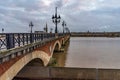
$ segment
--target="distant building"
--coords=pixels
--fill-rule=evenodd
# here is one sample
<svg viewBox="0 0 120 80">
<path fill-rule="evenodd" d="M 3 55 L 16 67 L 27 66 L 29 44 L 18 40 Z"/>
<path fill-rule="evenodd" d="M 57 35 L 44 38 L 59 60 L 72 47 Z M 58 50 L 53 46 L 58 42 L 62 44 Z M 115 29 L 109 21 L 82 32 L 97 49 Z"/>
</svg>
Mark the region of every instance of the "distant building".
<svg viewBox="0 0 120 80">
<path fill-rule="evenodd" d="M 50 28 L 50 33 L 52 33 L 53 29 L 54 28 Z"/>
<path fill-rule="evenodd" d="M 46 33 L 43 31 L 36 31 L 33 33 Z"/>
</svg>

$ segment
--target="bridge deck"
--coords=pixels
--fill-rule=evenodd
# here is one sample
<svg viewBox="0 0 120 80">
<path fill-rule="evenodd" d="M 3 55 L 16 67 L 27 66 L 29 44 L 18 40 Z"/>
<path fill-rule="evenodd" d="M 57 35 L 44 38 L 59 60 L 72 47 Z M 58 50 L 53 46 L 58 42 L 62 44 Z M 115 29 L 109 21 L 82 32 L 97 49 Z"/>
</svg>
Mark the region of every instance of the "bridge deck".
<svg viewBox="0 0 120 80">
<path fill-rule="evenodd" d="M 56 67 L 38 67 L 28 66 L 26 67 L 21 71 L 18 74 L 14 79 L 15 80 L 25 80 L 23 79 L 28 80 L 57 80 L 55 79 L 60 80 L 120 80 L 120 70 L 116 69 L 103 69 L 87 68 L 72 68 Z"/>
</svg>

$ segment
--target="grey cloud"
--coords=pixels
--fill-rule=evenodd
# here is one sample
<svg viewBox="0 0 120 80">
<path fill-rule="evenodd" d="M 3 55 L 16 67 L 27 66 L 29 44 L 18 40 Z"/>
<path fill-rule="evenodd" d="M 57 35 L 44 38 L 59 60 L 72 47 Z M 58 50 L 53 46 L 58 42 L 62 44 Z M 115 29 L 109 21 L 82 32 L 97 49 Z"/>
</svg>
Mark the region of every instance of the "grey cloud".
<svg viewBox="0 0 120 80">
<path fill-rule="evenodd" d="M 53 2 L 55 6 L 59 8 L 63 6 L 63 0 L 54 0 L 54 2 Z"/>
<path fill-rule="evenodd" d="M 116 0 L 110 0 L 108 3 L 108 0 L 102 0 L 104 1 L 99 3 L 99 1 L 97 0 L 92 0 L 90 5 L 89 3 L 87 2 L 90 0 L 51 0 L 51 2 L 49 5 L 45 5 L 44 0 L 0 0 L 0 27 L 1 29 L 4 25 L 5 27 L 7 32 L 13 32 L 17 31 L 22 32 L 27 32 L 29 31 L 29 27 L 28 25 L 30 21 L 33 21 L 34 25 L 34 30 L 42 30 L 46 23 L 47 22 L 50 29 L 51 26 L 54 30 L 54 26 L 55 26 L 52 22 L 51 17 L 53 13 L 54 15 L 55 10 L 54 9 L 55 7 L 59 7 L 58 10 L 58 14 L 61 14 L 62 20 L 60 21 L 65 20 L 67 23 L 67 28 L 68 26 L 71 30 L 72 31 L 89 31 L 87 30 L 96 31 L 109 31 L 113 30 L 116 31 L 118 30 L 120 25 L 119 23 L 120 19 L 119 20 L 120 14 L 119 16 L 120 10 L 118 3 L 120 3 L 120 1 L 119 0 L 115 1 Z M 58 26 L 59 29 L 62 29 L 61 22 Z M 97 8 L 95 9 L 88 9 L 91 8 L 94 6 Z M 96 5 L 91 6 L 92 3 L 97 4 L 99 5 Z M 104 27 L 106 26 L 110 25 L 109 26 L 111 27 Z M 89 10 L 84 10 L 85 8 Z M 14 29 L 16 30 L 11 30 Z M 87 5 L 88 3 L 89 5 Z"/>
</svg>

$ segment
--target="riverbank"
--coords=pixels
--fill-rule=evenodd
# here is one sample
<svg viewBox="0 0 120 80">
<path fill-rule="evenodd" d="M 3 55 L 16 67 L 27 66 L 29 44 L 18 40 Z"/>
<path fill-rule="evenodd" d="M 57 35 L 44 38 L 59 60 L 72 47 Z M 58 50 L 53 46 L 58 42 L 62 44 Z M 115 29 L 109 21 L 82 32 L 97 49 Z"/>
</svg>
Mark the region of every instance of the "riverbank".
<svg viewBox="0 0 120 80">
<path fill-rule="evenodd" d="M 120 32 L 72 32 L 71 35 L 73 37 L 120 37 Z"/>
</svg>

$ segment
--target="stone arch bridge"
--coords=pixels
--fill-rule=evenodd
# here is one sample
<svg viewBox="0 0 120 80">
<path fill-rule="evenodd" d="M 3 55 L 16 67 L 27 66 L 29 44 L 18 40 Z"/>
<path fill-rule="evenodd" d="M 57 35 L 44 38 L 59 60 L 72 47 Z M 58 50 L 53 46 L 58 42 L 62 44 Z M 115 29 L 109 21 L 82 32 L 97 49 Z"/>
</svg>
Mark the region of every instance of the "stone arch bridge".
<svg viewBox="0 0 120 80">
<path fill-rule="evenodd" d="M 31 61 L 35 59 L 41 59 L 44 65 L 44 67 L 45 65 L 46 67 L 49 62 L 50 58 L 52 57 L 54 51 L 58 51 L 60 50 L 62 45 L 64 45 L 67 40 L 69 40 L 70 36 L 69 34 L 20 34 L 14 33 L 16 34 L 0 34 L 3 36 L 0 36 L 1 45 L 0 49 L 1 47 L 0 56 L 0 80 L 12 80 L 21 69 Z M 2 49 L 4 46 L 5 48 L 2 51 Z"/>
</svg>

